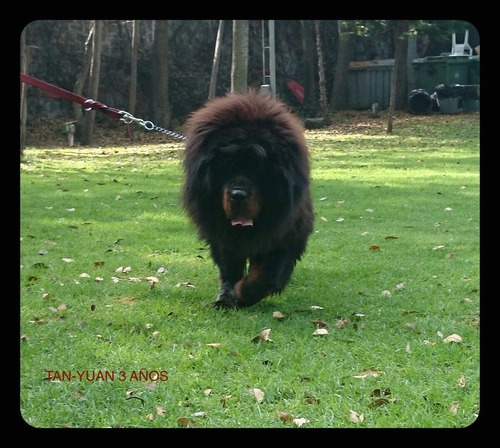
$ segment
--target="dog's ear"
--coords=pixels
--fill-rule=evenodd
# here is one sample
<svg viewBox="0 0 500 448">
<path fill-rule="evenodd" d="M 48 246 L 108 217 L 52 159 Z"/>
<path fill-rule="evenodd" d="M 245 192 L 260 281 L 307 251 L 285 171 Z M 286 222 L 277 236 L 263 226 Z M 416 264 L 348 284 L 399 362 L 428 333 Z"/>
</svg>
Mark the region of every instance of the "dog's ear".
<svg viewBox="0 0 500 448">
<path fill-rule="evenodd" d="M 204 196 L 209 193 L 211 184 L 211 175 L 210 165 L 214 157 L 214 153 L 209 153 L 196 159 L 192 159 L 187 163 L 185 164 L 186 176 L 187 181 L 185 187 L 186 193 L 193 197 L 200 196 Z"/>
</svg>

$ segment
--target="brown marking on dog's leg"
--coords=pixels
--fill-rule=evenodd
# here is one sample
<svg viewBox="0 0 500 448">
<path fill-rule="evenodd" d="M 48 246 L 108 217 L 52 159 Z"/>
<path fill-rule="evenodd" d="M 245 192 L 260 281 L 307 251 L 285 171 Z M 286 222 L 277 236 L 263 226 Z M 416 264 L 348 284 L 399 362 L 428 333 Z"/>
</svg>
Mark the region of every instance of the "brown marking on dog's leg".
<svg viewBox="0 0 500 448">
<path fill-rule="evenodd" d="M 253 305 L 272 293 L 272 287 L 269 281 L 266 271 L 266 267 L 264 263 L 257 264 L 255 262 L 251 264 L 249 272 L 243 279 L 236 283 L 234 290 L 237 303 L 238 306 L 248 306 Z"/>
</svg>

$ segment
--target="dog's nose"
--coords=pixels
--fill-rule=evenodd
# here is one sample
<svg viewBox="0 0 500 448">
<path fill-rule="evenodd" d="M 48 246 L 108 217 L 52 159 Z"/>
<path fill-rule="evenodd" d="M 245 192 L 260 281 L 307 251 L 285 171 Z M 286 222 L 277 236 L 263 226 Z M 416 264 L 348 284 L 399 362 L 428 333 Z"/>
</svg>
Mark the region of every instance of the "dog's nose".
<svg viewBox="0 0 500 448">
<path fill-rule="evenodd" d="M 247 191 L 240 189 L 233 189 L 231 192 L 231 200 L 237 202 L 241 202 L 247 199 L 248 195 Z"/>
</svg>

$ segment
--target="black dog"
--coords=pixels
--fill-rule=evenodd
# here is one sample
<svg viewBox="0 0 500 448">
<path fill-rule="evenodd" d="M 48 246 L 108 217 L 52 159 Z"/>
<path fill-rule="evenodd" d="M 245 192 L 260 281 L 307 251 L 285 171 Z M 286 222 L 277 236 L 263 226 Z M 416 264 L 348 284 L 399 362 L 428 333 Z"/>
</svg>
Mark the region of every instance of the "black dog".
<svg viewBox="0 0 500 448">
<path fill-rule="evenodd" d="M 199 230 L 199 236 L 209 244 L 212 257 L 220 271 L 221 288 L 215 306 L 230 308 L 255 304 L 269 295 L 281 292 L 289 281 L 296 263 L 306 249 L 307 240 L 313 229 L 314 217 L 310 192 L 308 152 L 301 123 L 278 101 L 253 93 L 243 95 L 231 94 L 213 100 L 193 114 L 188 121 L 187 143 L 184 158 L 185 180 L 183 198 L 186 211 Z"/>
</svg>

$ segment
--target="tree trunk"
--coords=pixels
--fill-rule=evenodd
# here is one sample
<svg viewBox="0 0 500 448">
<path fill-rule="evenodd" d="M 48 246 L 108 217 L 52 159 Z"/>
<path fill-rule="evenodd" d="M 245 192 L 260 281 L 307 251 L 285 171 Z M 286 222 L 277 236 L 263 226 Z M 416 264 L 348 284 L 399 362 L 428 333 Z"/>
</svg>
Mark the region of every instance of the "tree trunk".
<svg viewBox="0 0 500 448">
<path fill-rule="evenodd" d="M 22 155 L 25 146 L 26 129 L 27 113 L 27 84 L 22 82 L 21 84 L 20 103 L 20 150 Z M 26 46 L 25 29 L 21 34 L 21 47 L 20 51 L 21 65 L 21 73 L 27 74 L 29 69 L 29 65 L 31 58 L 32 46 Z"/>
<path fill-rule="evenodd" d="M 407 88 L 408 54 L 408 44 L 409 20 L 402 20 L 398 25 L 398 33 L 396 37 L 398 47 L 398 56 L 395 55 L 394 70 L 398 72 L 395 98 L 395 109 L 400 110 L 405 109 L 407 104 Z"/>
<path fill-rule="evenodd" d="M 130 79 L 129 102 L 128 110 L 133 116 L 135 113 L 137 90 L 137 72 L 138 54 L 139 40 L 140 35 L 139 32 L 139 28 L 140 20 L 133 20 L 132 23 L 131 55 L 131 68 Z"/>
<path fill-rule="evenodd" d="M 87 38 L 84 44 L 83 64 L 77 78 L 76 83 L 75 81 L 73 92 L 78 95 L 82 95 L 84 85 L 89 73 L 92 55 L 92 52 L 90 48 L 90 44 L 94 35 L 95 27 L 95 21 L 90 21 L 89 26 L 89 30 Z M 80 121 L 82 114 L 82 109 L 81 105 L 77 103 L 73 103 L 73 116 L 76 121 Z"/>
<path fill-rule="evenodd" d="M 325 123 L 325 124 L 329 124 L 330 120 L 329 118 L 327 97 L 326 90 L 326 82 L 324 70 L 324 61 L 321 42 L 320 29 L 320 21 L 315 19 L 316 42 L 318 58 L 318 71 L 319 81 L 320 103 L 321 115 Z"/>
<path fill-rule="evenodd" d="M 388 122 L 387 133 L 391 134 L 393 129 L 393 117 L 397 104 L 397 98 L 406 93 L 406 86 L 405 82 L 407 52 L 407 33 L 409 30 L 409 20 L 402 20 L 397 22 L 395 38 L 395 57 L 392 81 L 391 85 L 390 100 L 388 115 Z"/>
<path fill-rule="evenodd" d="M 101 53 L 103 21 L 99 20 L 95 20 L 95 30 L 92 42 L 92 55 L 89 82 L 89 98 L 98 101 L 98 95 L 100 76 Z M 96 110 L 91 110 L 86 113 L 84 119 L 84 125 L 82 137 L 82 145 L 90 145 L 92 144 L 95 121 Z"/>
<path fill-rule="evenodd" d="M 339 20 L 338 23 L 339 41 L 337 55 L 337 61 L 335 69 L 335 75 L 332 92 L 331 101 L 331 108 L 334 110 L 344 110 L 347 108 L 348 98 L 348 85 L 349 63 L 351 59 L 352 49 L 354 42 L 354 35 L 351 29 L 351 23 Z"/>
<path fill-rule="evenodd" d="M 217 78 L 219 66 L 221 50 L 222 41 L 224 29 L 224 20 L 220 20 L 218 30 L 215 47 L 214 54 L 213 63 L 210 81 L 209 92 L 208 99 L 211 99 L 215 97 L 216 91 Z"/>
<path fill-rule="evenodd" d="M 159 126 L 166 128 L 170 127 L 171 115 L 168 87 L 169 83 L 169 68 L 168 45 L 168 21 L 164 20 L 159 20 L 155 22 L 153 50 L 153 87 L 152 98 L 153 108 L 152 115 L 154 123 Z"/>
<path fill-rule="evenodd" d="M 314 26 L 312 20 L 302 20 L 301 23 L 302 27 L 303 45 L 303 57 L 304 79 L 304 108 L 307 116 L 311 117 L 315 117 L 318 109 L 318 103 L 316 93 L 317 88 L 316 83 L 315 58 L 315 51 Z"/>
<path fill-rule="evenodd" d="M 231 80 L 231 92 L 242 93 L 246 93 L 248 90 L 248 54 L 249 42 L 248 38 L 249 30 L 249 20 L 233 20 L 233 38 L 232 57 Z"/>
</svg>

